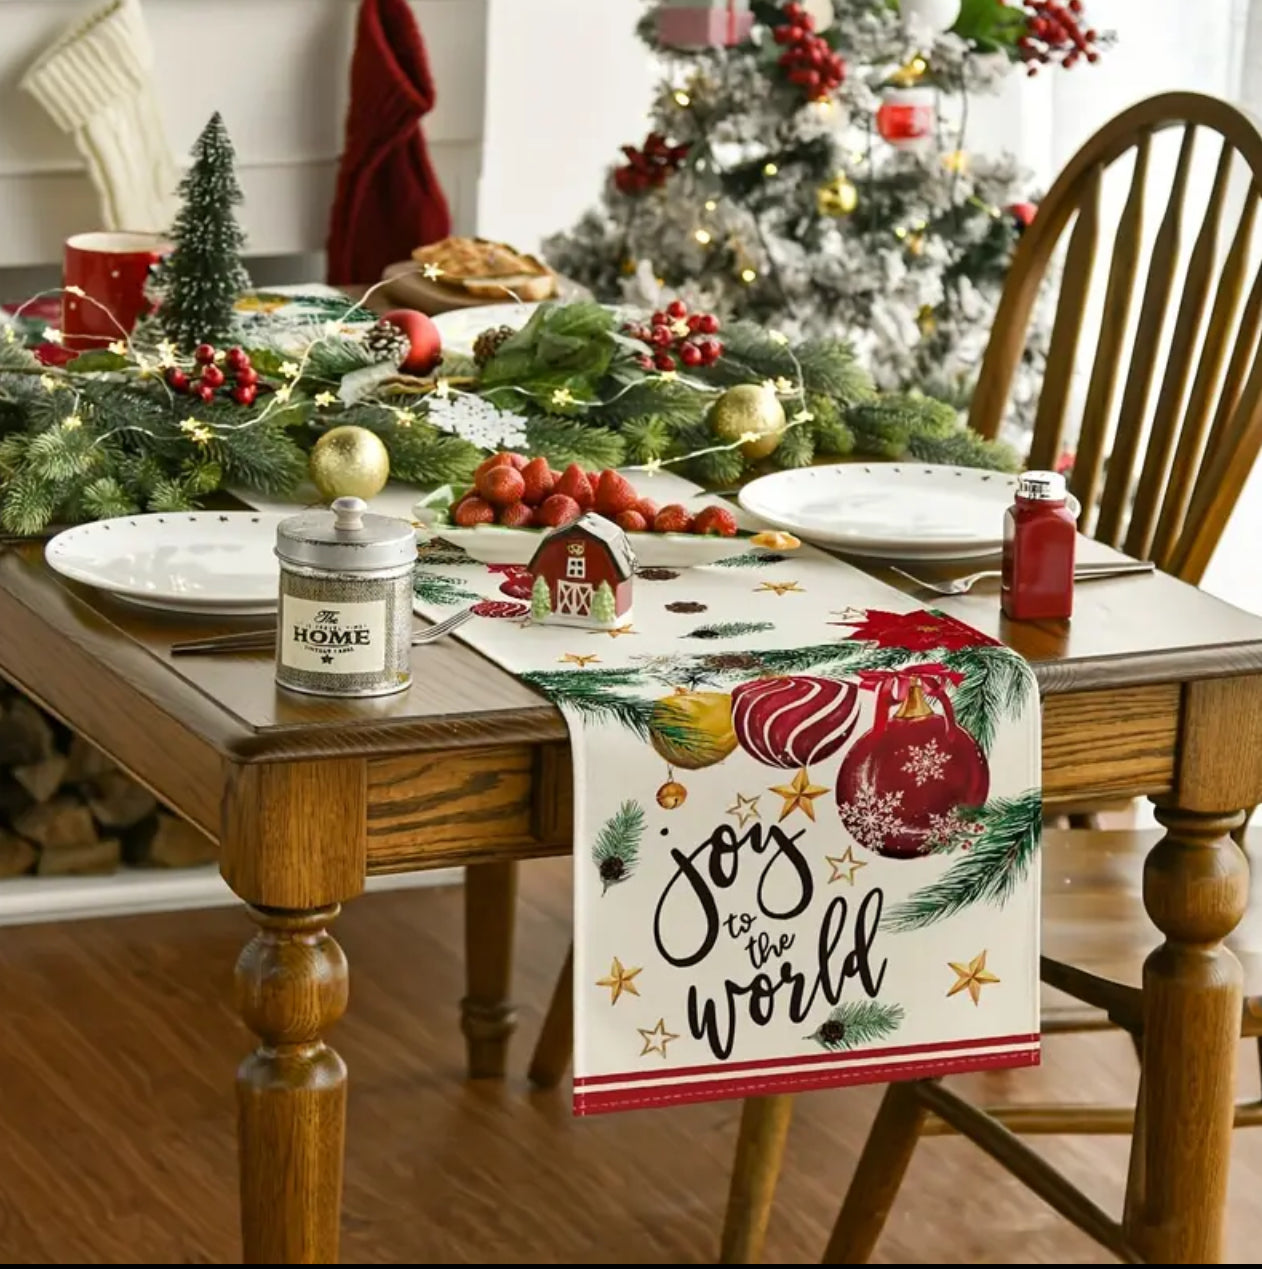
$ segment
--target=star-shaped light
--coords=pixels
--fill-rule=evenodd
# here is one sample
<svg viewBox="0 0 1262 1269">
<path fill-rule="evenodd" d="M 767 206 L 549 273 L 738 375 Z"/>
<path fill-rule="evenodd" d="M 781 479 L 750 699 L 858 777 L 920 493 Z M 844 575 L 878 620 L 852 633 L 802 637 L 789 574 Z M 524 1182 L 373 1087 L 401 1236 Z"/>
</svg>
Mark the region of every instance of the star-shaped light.
<svg viewBox="0 0 1262 1269">
<path fill-rule="evenodd" d="M 997 984 L 1002 980 L 986 969 L 987 950 L 985 949 L 966 964 L 953 962 L 948 963 L 949 967 L 957 976 L 957 980 L 947 993 L 948 998 L 966 990 L 976 1007 L 979 1003 L 982 987 L 986 985 Z"/>
<path fill-rule="evenodd" d="M 786 346 L 789 342 L 787 335 L 777 330 L 768 331 L 768 338 L 774 343 L 781 346 Z"/>
<path fill-rule="evenodd" d="M 46 343 L 60 343 L 62 339 L 62 333 L 60 329 L 52 326 L 48 326 L 44 330 L 42 338 Z M 83 295 L 82 291 L 75 288 L 66 288 L 78 294 Z"/>
<path fill-rule="evenodd" d="M 813 412 L 805 408 L 796 412 L 790 420 L 793 425 L 802 425 L 814 421 L 815 416 Z"/>
<path fill-rule="evenodd" d="M 552 392 L 551 397 L 551 404 L 555 406 L 564 407 L 575 403 L 575 399 L 569 388 L 565 387 L 559 387 Z"/>
<path fill-rule="evenodd" d="M 641 470 L 650 475 L 657 475 L 662 469 L 663 463 L 660 458 L 651 458 L 641 465 Z"/>
<path fill-rule="evenodd" d="M 275 390 L 275 396 L 277 400 L 283 403 L 288 401 L 292 394 L 292 385 L 288 384 L 284 384 Z"/>
<path fill-rule="evenodd" d="M 157 344 L 156 350 L 160 367 L 169 367 L 176 364 L 177 350 L 174 344 L 170 340 L 164 339 Z"/>
<path fill-rule="evenodd" d="M 784 376 L 778 376 L 773 383 L 773 387 L 778 394 L 785 395 L 789 395 L 794 394 L 797 390 L 797 385 L 791 380 Z"/>
<path fill-rule="evenodd" d="M 279 368 L 281 374 L 287 377 L 294 377 L 298 375 L 300 370 L 298 363 L 291 361 L 284 361 Z"/>
<path fill-rule="evenodd" d="M 664 382 L 676 382 L 679 377 L 678 372 L 673 370 L 659 372 L 658 379 Z"/>
<path fill-rule="evenodd" d="M 832 873 L 829 879 L 830 884 L 838 881 L 842 881 L 853 886 L 857 870 L 865 866 L 867 862 L 854 859 L 852 847 L 848 847 L 841 857 L 824 856 L 826 861 L 832 869 Z"/>
<path fill-rule="evenodd" d="M 812 821 L 816 820 L 812 801 L 828 792 L 827 788 L 811 784 L 808 772 L 804 768 L 799 770 L 789 784 L 771 787 L 769 791 L 778 795 L 784 799 L 779 818 L 781 822 L 796 810 L 801 809 Z"/>
<path fill-rule="evenodd" d="M 430 262 L 423 266 L 421 271 L 424 278 L 433 281 L 437 280 L 444 275 L 444 270 L 437 263 Z"/>
<path fill-rule="evenodd" d="M 727 814 L 737 817 L 739 822 L 739 826 L 743 828 L 749 820 L 761 818 L 758 806 L 758 797 L 746 798 L 743 794 L 737 793 L 737 799 L 735 804 L 727 809 Z"/>
<path fill-rule="evenodd" d="M 760 440 L 760 433 L 752 431 L 745 431 L 738 436 L 737 444 L 747 444 Z"/>
<path fill-rule="evenodd" d="M 16 332 L 12 324 L 6 324 L 4 330 L 4 336 L 5 342 L 12 344 L 17 342 L 17 337 Z"/>
<path fill-rule="evenodd" d="M 777 595 L 783 595 L 789 593 L 805 593 L 804 589 L 795 581 L 787 582 L 764 582 L 755 588 L 756 592 L 773 593 Z"/>
<path fill-rule="evenodd" d="M 588 632 L 594 634 L 605 634 L 612 638 L 617 638 L 626 635 L 631 635 L 636 633 L 632 625 L 629 624 L 609 629 L 595 630 Z"/>
<path fill-rule="evenodd" d="M 338 399 L 336 395 L 329 391 L 325 390 L 317 394 L 314 399 L 316 405 L 320 407 L 325 408 L 335 405 Z"/>
<path fill-rule="evenodd" d="M 39 377 L 39 383 L 42 388 L 50 392 L 57 390 L 60 386 L 60 382 L 54 377 L 48 374 L 41 374 Z"/>
<path fill-rule="evenodd" d="M 414 412 L 408 409 L 399 409 L 395 415 L 395 420 L 397 425 L 405 430 L 410 428 L 416 420 L 416 416 Z"/>
<path fill-rule="evenodd" d="M 433 392 L 434 397 L 441 400 L 446 400 L 451 397 L 452 391 L 449 379 L 445 378 L 440 378 L 435 381 Z"/>
<path fill-rule="evenodd" d="M 78 431 L 82 426 L 82 417 L 75 413 L 71 413 L 62 420 L 61 426 L 64 431 Z"/>
<path fill-rule="evenodd" d="M 585 654 L 567 653 L 558 659 L 559 663 L 576 665 L 580 668 L 585 668 L 590 664 L 599 662 L 599 656 L 592 654 Z"/>
<path fill-rule="evenodd" d="M 686 320 L 682 319 L 676 319 L 670 326 L 671 334 L 678 339 L 686 338 L 690 333 L 690 328 Z"/>
<path fill-rule="evenodd" d="M 596 986 L 610 989 L 611 993 L 610 1005 L 615 1005 L 623 993 L 639 996 L 639 991 L 633 980 L 643 971 L 640 967 L 625 968 L 618 957 L 614 957 L 608 976 L 596 981 Z"/>
<path fill-rule="evenodd" d="M 652 1053 L 660 1053 L 664 1060 L 667 1059 L 667 1044 L 675 1039 L 679 1038 L 677 1034 L 668 1032 L 665 1027 L 664 1019 L 660 1018 L 657 1023 L 652 1029 L 636 1028 L 645 1043 L 640 1055 L 642 1057 Z"/>
<path fill-rule="evenodd" d="M 128 355 L 129 347 L 126 341 L 122 340 L 116 340 L 109 344 L 108 351 L 120 357 L 124 357 Z"/>
<path fill-rule="evenodd" d="M 66 286 L 64 289 L 69 294 L 82 298 L 86 295 L 85 291 L 79 286 L 71 284 Z"/>
</svg>

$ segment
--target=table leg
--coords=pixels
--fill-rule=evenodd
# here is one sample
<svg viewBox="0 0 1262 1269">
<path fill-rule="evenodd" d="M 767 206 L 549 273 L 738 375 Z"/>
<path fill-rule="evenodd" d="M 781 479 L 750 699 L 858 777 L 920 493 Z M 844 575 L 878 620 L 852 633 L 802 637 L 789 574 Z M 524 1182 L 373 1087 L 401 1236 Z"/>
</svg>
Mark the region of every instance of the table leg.
<svg viewBox="0 0 1262 1269">
<path fill-rule="evenodd" d="M 1166 940 L 1146 958 L 1143 975 L 1142 1131 L 1131 1148 L 1144 1151 L 1131 1173 L 1142 1180 L 1142 1194 L 1131 1196 L 1126 1215 L 1126 1236 L 1148 1263 L 1212 1264 L 1221 1262 L 1233 1111 L 1236 1056 L 1242 1017 L 1242 972 L 1238 961 L 1223 943 L 1246 910 L 1248 863 L 1229 835 L 1240 823 L 1242 813 L 1212 814 L 1165 806 L 1156 812 L 1167 833 L 1146 858 L 1143 887 L 1146 909 Z"/>
<path fill-rule="evenodd" d="M 243 1020 L 261 1043 L 237 1070 L 238 1125 L 244 1264 L 326 1264 L 337 1263 L 344 1146 L 347 1070 L 341 1058 L 321 1037 L 344 1013 L 349 992 L 345 954 L 326 929 L 340 909 L 335 905 L 310 911 L 248 909 L 259 930 L 241 954 L 236 969 L 238 1004 Z"/>
<path fill-rule="evenodd" d="M 494 862 L 466 868 L 465 903 L 466 994 L 461 1003 L 461 1027 L 467 1043 L 468 1071 L 470 1078 L 502 1078 L 505 1074 L 509 1041 L 516 1025 L 516 1010 L 510 998 L 517 883 L 516 862 Z"/>
</svg>

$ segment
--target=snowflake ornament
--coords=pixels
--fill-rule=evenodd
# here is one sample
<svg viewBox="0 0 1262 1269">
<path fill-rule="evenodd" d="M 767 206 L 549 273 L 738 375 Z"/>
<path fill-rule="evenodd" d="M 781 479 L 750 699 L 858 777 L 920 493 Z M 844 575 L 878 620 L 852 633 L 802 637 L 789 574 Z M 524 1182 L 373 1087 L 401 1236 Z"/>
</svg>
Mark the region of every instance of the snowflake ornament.
<svg viewBox="0 0 1262 1269">
<path fill-rule="evenodd" d="M 521 416 L 499 409 L 491 402 L 474 394 L 454 393 L 445 397 L 434 394 L 430 399 L 426 416 L 428 421 L 439 429 L 456 435 L 483 449 L 492 450 L 513 448 L 527 443 L 526 420 Z"/>
<path fill-rule="evenodd" d="M 950 755 L 939 748 L 936 740 L 930 740 L 925 744 L 911 748 L 908 752 L 907 759 L 902 768 L 904 772 L 912 775 L 918 788 L 941 779 Z"/>
<path fill-rule="evenodd" d="M 889 838 L 907 831 L 907 826 L 900 817 L 903 795 L 901 790 L 883 794 L 868 786 L 863 788 L 855 798 L 841 808 L 842 824 L 861 847 L 880 852 Z"/>
</svg>

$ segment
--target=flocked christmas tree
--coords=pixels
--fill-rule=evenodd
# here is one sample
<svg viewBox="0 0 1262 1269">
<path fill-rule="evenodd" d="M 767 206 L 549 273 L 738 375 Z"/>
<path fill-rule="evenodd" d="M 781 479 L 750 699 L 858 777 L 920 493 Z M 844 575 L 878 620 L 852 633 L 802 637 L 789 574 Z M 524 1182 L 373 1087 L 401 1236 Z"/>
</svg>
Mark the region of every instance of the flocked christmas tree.
<svg viewBox="0 0 1262 1269">
<path fill-rule="evenodd" d="M 1087 27 L 1081 0 L 678 0 L 647 0 L 639 34 L 665 65 L 666 77 L 651 106 L 653 129 L 640 147 L 624 146 L 625 162 L 611 172 L 601 206 L 545 246 L 551 263 L 604 298 L 661 307 L 664 293 L 731 317 L 750 318 L 791 335 L 846 336 L 882 388 L 925 391 L 963 406 L 970 395 L 1016 239 L 1035 213 L 1015 162 L 966 148 L 969 97 L 998 90 L 1015 65 L 1027 70 L 1097 61 L 1103 39 Z M 1036 395 L 1042 338 L 1036 327 L 1016 405 Z"/>
<path fill-rule="evenodd" d="M 181 350 L 190 351 L 202 342 L 214 345 L 226 342 L 231 330 L 235 301 L 251 283 L 240 257 L 246 239 L 237 222 L 234 209 L 243 199 L 235 174 L 233 145 L 219 112 L 214 113 L 192 149 L 193 164 L 179 185 L 183 204 L 169 233 L 174 249 L 159 269 L 154 284 L 155 297 L 160 301 L 159 319 L 166 336 Z"/>
</svg>

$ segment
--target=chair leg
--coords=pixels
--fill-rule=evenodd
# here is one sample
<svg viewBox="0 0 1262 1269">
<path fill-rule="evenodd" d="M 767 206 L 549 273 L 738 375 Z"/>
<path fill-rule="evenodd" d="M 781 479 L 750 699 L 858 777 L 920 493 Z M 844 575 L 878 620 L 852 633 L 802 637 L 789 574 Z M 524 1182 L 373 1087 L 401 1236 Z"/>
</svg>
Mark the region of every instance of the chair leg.
<svg viewBox="0 0 1262 1269">
<path fill-rule="evenodd" d="M 516 1024 L 516 1012 L 510 997 L 517 881 L 517 864 L 510 861 L 469 866 L 465 878 L 465 923 L 466 995 L 461 1002 L 461 1026 L 467 1042 L 468 1072 L 470 1078 L 502 1078 L 505 1074 L 508 1043 Z"/>
<path fill-rule="evenodd" d="M 1100 830 L 1100 816 L 1094 812 L 1078 812 L 1067 816 L 1070 829 Z"/>
<path fill-rule="evenodd" d="M 571 943 L 564 965 L 556 983 L 550 1004 L 530 1062 L 527 1078 L 539 1089 L 551 1089 L 561 1081 L 571 1057 L 573 1044 L 573 944 Z"/>
<path fill-rule="evenodd" d="M 761 1264 L 761 1253 L 782 1161 L 794 1100 L 791 1094 L 749 1098 L 744 1102 L 722 1236 L 719 1264 Z"/>
<path fill-rule="evenodd" d="M 927 1113 L 917 1094 L 917 1087 L 914 1081 L 890 1084 L 871 1128 L 821 1263 L 832 1265 L 867 1264 L 883 1229 L 917 1144 Z"/>
</svg>

